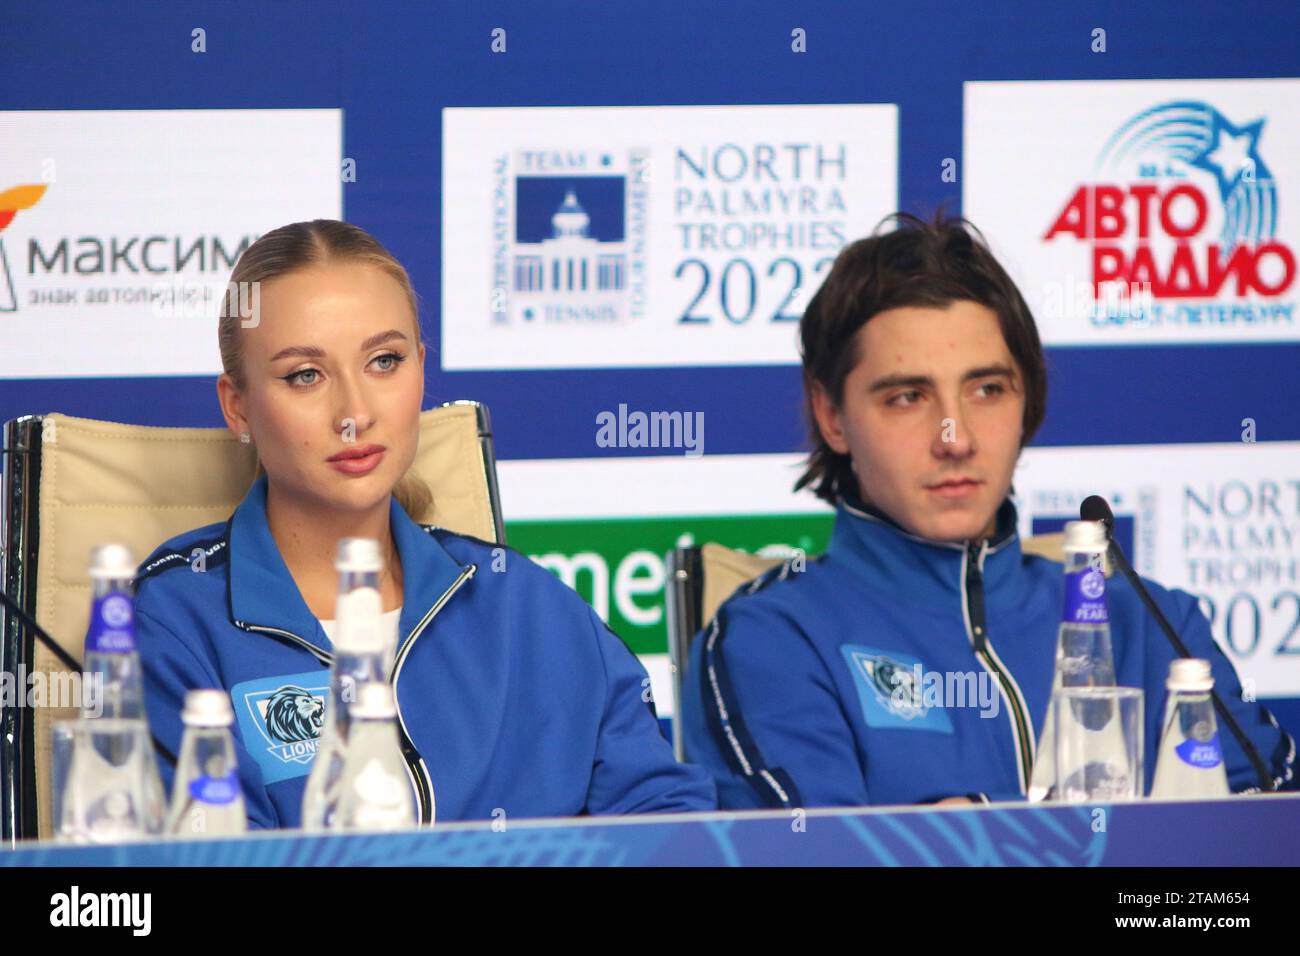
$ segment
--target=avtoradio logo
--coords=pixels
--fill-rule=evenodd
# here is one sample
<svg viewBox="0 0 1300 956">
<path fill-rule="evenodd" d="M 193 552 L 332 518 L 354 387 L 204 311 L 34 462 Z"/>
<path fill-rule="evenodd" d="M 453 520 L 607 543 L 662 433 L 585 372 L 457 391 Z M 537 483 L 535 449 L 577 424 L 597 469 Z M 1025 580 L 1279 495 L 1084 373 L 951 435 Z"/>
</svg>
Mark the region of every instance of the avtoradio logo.
<svg viewBox="0 0 1300 956">
<path fill-rule="evenodd" d="M 14 286 L 5 248 L 3 232 L 14 219 L 18 212 L 29 209 L 41 200 L 48 187 L 44 185 L 27 184 L 14 187 L 0 193 L 0 312 L 15 312 L 18 307 L 17 294 Z"/>
<path fill-rule="evenodd" d="M 1278 185 L 1259 151 L 1266 120 L 1261 117 L 1238 127 L 1207 102 L 1174 100 L 1143 110 L 1119 127 L 1102 148 L 1096 162 L 1094 181 L 1078 185 L 1043 236 L 1045 243 L 1073 239 L 1091 244 L 1092 323 L 1096 326 L 1111 324 L 1192 325 L 1293 324 L 1295 301 L 1281 301 L 1295 281 L 1296 261 L 1292 247 L 1278 235 Z"/>
</svg>

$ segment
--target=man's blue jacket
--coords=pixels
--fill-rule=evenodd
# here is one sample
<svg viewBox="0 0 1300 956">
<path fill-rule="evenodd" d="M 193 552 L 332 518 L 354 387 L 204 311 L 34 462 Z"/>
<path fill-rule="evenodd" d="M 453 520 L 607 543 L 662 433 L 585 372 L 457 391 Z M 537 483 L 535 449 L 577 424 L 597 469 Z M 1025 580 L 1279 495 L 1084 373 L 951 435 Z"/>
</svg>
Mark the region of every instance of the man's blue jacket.
<svg viewBox="0 0 1300 956">
<path fill-rule="evenodd" d="M 940 543 L 910 535 L 877 509 L 841 499 L 827 554 L 803 567 L 789 561 L 737 590 L 693 642 L 682 702 L 687 758 L 712 772 L 724 808 L 926 803 L 953 796 L 1012 801 L 1025 795 L 1050 697 L 1064 596 L 1062 564 L 1021 551 L 1011 499 L 999 508 L 996 534 L 980 544 Z M 1165 680 L 1175 652 L 1126 580 L 1116 574 L 1105 583 L 1117 684 L 1144 689 L 1145 786 L 1149 793 L 1166 699 Z M 1242 689 L 1232 664 L 1216 645 L 1193 596 L 1147 582 L 1150 591 L 1193 655 L 1211 660 L 1217 691 L 1267 762 L 1270 789 L 1294 789 L 1296 745 L 1261 704 L 1242 702 Z M 1232 791 L 1260 787 L 1244 752 L 1220 720 L 1219 734 Z"/>
<path fill-rule="evenodd" d="M 394 498 L 389 521 L 403 565 L 404 591 L 397 652 L 392 673 L 412 783 L 425 821 L 703 810 L 716 808 L 714 785 L 701 769 L 676 763 L 657 722 L 646 673 L 633 654 L 580 597 L 549 572 L 515 551 L 412 521 Z M 147 716 L 157 740 L 178 755 L 182 729 L 180 714 L 187 689 L 226 688 L 234 705 L 236 753 L 251 827 L 297 827 L 327 697 L 332 645 L 291 577 L 266 523 L 266 475 L 261 475 L 228 521 L 189 531 L 164 543 L 141 565 L 135 582 L 138 639 L 144 672 Z M 159 765 L 169 790 L 176 768 L 162 756 Z"/>
</svg>

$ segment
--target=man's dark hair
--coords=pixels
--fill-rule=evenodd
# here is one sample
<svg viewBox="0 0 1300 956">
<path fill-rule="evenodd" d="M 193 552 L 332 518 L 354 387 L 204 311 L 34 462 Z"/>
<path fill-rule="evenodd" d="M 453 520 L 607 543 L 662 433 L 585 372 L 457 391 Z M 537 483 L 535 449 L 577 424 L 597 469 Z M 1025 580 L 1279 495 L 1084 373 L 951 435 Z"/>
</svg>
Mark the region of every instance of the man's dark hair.
<svg viewBox="0 0 1300 956">
<path fill-rule="evenodd" d="M 836 406 L 842 406 L 845 379 L 860 360 L 855 335 L 876 314 L 899 307 L 946 308 L 955 301 L 968 300 L 984 305 L 997 315 L 1002 335 L 1021 373 L 1025 396 L 1022 447 L 1029 442 L 1041 424 L 1045 413 L 1047 381 L 1042 347 L 1032 314 L 1015 284 L 990 251 L 978 229 L 964 219 L 939 216 L 930 223 L 903 212 L 886 217 L 870 237 L 853 242 L 840 251 L 827 278 L 807 306 L 800 323 L 805 410 L 810 425 L 813 448 L 796 491 L 810 485 L 818 496 L 833 503 L 842 492 L 858 493 L 848 454 L 838 454 L 823 440 L 812 409 L 813 383 L 820 383 Z M 894 220 L 899 228 L 881 234 L 881 228 Z"/>
</svg>

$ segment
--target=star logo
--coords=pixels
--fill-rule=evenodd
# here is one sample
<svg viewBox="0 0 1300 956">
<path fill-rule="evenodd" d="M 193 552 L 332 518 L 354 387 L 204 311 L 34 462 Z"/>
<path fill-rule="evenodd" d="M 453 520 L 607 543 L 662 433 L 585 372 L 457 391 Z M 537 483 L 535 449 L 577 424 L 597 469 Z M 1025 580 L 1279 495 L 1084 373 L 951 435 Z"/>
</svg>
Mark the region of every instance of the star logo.
<svg viewBox="0 0 1300 956">
<path fill-rule="evenodd" d="M 1208 145 L 1199 154 L 1190 160 L 1190 165 L 1204 169 L 1214 174 L 1219 185 L 1221 197 L 1226 198 L 1244 177 L 1249 181 L 1270 178 L 1256 150 L 1264 121 L 1260 119 L 1240 127 L 1235 126 L 1216 112 L 1213 118 Z"/>
</svg>

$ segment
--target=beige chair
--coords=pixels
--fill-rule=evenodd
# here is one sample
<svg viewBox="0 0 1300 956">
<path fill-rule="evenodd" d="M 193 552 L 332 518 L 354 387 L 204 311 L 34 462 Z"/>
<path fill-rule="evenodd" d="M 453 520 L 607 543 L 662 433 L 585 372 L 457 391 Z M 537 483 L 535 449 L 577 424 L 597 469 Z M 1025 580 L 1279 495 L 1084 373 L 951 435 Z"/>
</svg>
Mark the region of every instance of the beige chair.
<svg viewBox="0 0 1300 956">
<path fill-rule="evenodd" d="M 666 614 L 674 706 L 672 728 L 674 753 L 679 762 L 687 760 L 683 730 L 682 711 L 683 689 L 693 641 L 706 623 L 712 620 L 718 608 L 737 588 L 783 561 L 779 558 L 763 558 L 710 542 L 702 545 L 675 549 L 667 555 Z"/>
<path fill-rule="evenodd" d="M 721 604 L 741 586 L 784 560 L 758 557 L 714 543 L 707 543 L 701 546 L 676 549 L 668 554 L 668 584 L 666 588 L 668 636 L 674 698 L 673 745 L 678 761 L 687 760 L 680 716 L 683 687 L 693 639 L 714 616 Z M 1039 555 L 1058 562 L 1064 561 L 1063 532 L 1033 536 L 1021 541 L 1022 553 Z"/>
<path fill-rule="evenodd" d="M 256 460 L 250 446 L 243 445 L 225 428 L 171 428 L 127 425 L 55 414 L 17 418 L 5 424 L 0 542 L 0 586 L 59 643 L 67 658 L 80 663 L 91 602 L 87 565 L 92 546 L 109 541 L 124 543 L 142 560 L 163 541 L 186 530 L 227 519 L 255 479 Z M 413 469 L 432 490 L 432 506 L 415 520 L 495 542 L 504 542 L 489 416 L 484 405 L 456 401 L 421 413 L 419 447 Z M 4 841 L 50 835 L 50 732 L 52 721 L 75 714 L 75 709 L 7 707 L 0 711 L 0 799 Z M 67 673 L 69 667 L 0 606 L 0 666 L 9 672 Z"/>
</svg>

